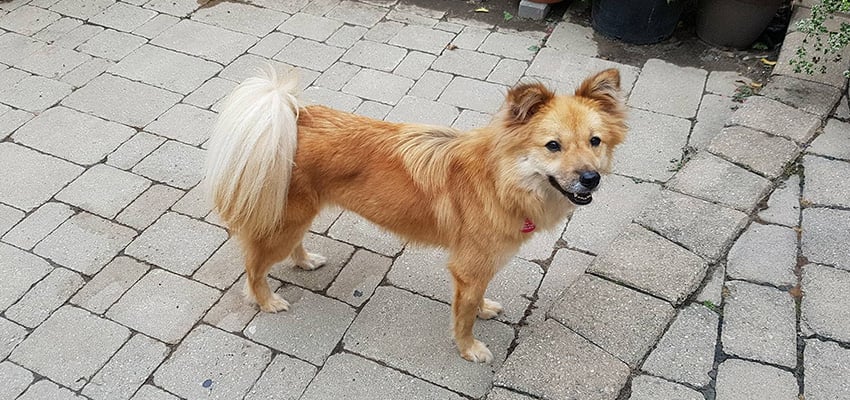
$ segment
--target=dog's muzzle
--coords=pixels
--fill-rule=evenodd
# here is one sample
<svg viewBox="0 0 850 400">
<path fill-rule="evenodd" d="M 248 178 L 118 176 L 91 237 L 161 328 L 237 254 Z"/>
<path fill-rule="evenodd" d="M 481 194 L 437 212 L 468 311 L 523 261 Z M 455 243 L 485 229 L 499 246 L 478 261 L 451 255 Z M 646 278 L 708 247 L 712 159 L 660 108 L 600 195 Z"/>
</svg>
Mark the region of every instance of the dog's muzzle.
<svg viewBox="0 0 850 400">
<path fill-rule="evenodd" d="M 548 176 L 548 180 L 551 185 L 563 195 L 569 199 L 573 203 L 577 205 L 586 205 L 591 203 L 593 199 L 592 195 L 592 191 L 598 184 L 600 179 L 599 174 L 594 171 L 592 172 L 584 172 L 580 174 L 579 183 L 571 185 L 571 189 L 577 189 L 579 190 L 569 191 L 563 188 L 553 176 Z"/>
</svg>

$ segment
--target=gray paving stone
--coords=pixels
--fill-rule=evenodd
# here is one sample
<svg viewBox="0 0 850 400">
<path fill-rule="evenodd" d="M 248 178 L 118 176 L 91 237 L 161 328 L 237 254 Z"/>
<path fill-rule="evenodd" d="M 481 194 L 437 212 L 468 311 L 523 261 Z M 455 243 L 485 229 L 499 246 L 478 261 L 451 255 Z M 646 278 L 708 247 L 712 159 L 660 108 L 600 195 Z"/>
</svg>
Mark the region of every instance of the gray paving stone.
<svg viewBox="0 0 850 400">
<path fill-rule="evenodd" d="M 185 143 L 197 146 L 206 141 L 214 128 L 215 121 L 217 116 L 215 113 L 184 104 L 177 104 L 146 127 L 147 131 L 170 139 L 174 139 Z"/>
<path fill-rule="evenodd" d="M 839 118 L 846 121 L 848 119 L 850 119 L 850 105 L 848 105 L 848 100 L 847 96 L 841 97 L 841 99 L 837 107 L 833 116 L 836 118 Z"/>
<path fill-rule="evenodd" d="M 70 84 L 75 87 L 78 88 L 83 86 L 107 70 L 113 63 L 112 61 L 100 58 L 93 58 L 76 68 L 62 77 L 60 81 Z"/>
<path fill-rule="evenodd" d="M 811 262 L 833 265 L 844 270 L 850 270 L 850 248 L 844 245 L 848 240 L 848 232 L 850 232 L 850 211 L 827 209 L 815 209 L 807 208 L 802 211 L 802 234 L 801 247 L 803 255 Z"/>
<path fill-rule="evenodd" d="M 293 36 L 279 32 L 273 32 L 265 36 L 258 42 L 248 50 L 248 53 L 260 56 L 266 58 L 270 58 L 278 53 L 295 38 Z"/>
<path fill-rule="evenodd" d="M 405 250 L 395 261 L 386 279 L 392 284 L 446 303 L 452 303 L 452 281 L 446 266 L 448 255 L 441 249 L 411 247 Z M 533 294 L 538 287 L 543 274 L 539 266 L 533 263 L 513 257 L 496 275 L 490 283 L 484 296 L 502 304 L 504 311 L 497 319 L 517 323 L 522 318 Z"/>
<path fill-rule="evenodd" d="M 195 218 L 202 219 L 212 211 L 212 201 L 209 197 L 208 189 L 204 185 L 199 184 L 186 193 L 178 202 L 173 205 L 171 209 L 174 211 L 188 215 Z"/>
<path fill-rule="evenodd" d="M 552 255 L 557 243 L 565 229 L 568 220 L 565 220 L 550 230 L 539 230 L 534 232 L 531 236 L 520 248 L 514 256 L 529 261 L 539 260 L 540 261 L 548 260 Z"/>
<path fill-rule="evenodd" d="M 564 22 L 557 24 L 552 32 L 546 40 L 545 45 L 546 47 L 590 57 L 596 57 L 598 54 L 598 47 L 596 41 L 593 39 L 594 35 L 593 28 L 572 23 Z"/>
<path fill-rule="evenodd" d="M 45 45 L 44 43 L 16 33 L 9 32 L 0 36 L 0 63 L 12 65 L 23 59 Z"/>
<path fill-rule="evenodd" d="M 578 278 L 583 274 L 593 261 L 594 257 L 577 251 L 566 249 L 559 249 L 551 262 L 537 291 L 537 299 L 534 303 L 535 310 L 533 311 L 537 316 L 544 317 L 551 307 L 560 296 L 566 288 L 571 287 Z"/>
<path fill-rule="evenodd" d="M 343 21 L 347 23 L 369 27 L 373 26 L 381 20 L 387 14 L 387 9 L 353 1 L 342 1 L 334 8 L 326 13 L 325 16 Z"/>
<path fill-rule="evenodd" d="M 236 83 L 216 77 L 207 81 L 200 87 L 194 91 L 183 100 L 182 102 L 206 109 L 217 103 L 218 101 L 222 99 L 236 87 Z"/>
<path fill-rule="evenodd" d="M 801 325 L 823 337 L 843 342 L 850 342 L 850 313 L 844 306 L 850 298 L 850 294 L 846 289 L 850 283 L 850 273 L 829 267 L 821 266 L 814 264 L 809 264 L 804 267 L 802 283 L 803 296 L 801 308 Z"/>
<path fill-rule="evenodd" d="M 214 306 L 204 316 L 203 321 L 220 329 L 234 333 L 239 334 L 256 315 L 259 311 L 256 307 L 248 302 L 244 294 L 245 278 L 244 276 L 229 288 Z M 281 283 L 276 280 L 270 280 L 269 284 L 272 291 L 276 290 L 280 287 Z"/>
<path fill-rule="evenodd" d="M 452 125 L 453 128 L 465 131 L 485 126 L 491 121 L 492 117 L 490 114 L 487 114 L 469 110 L 462 110 L 458 117 Z"/>
<path fill-rule="evenodd" d="M 452 81 L 452 75 L 429 70 L 424 73 L 422 77 L 417 80 L 415 84 L 410 90 L 409 94 L 418 97 L 429 100 L 436 100 L 449 83 Z"/>
<path fill-rule="evenodd" d="M 429 27 L 434 27 L 438 21 L 438 19 L 420 15 L 396 7 L 389 12 L 386 17 L 387 19 L 402 22 L 411 25 L 419 25 Z"/>
<path fill-rule="evenodd" d="M 148 124 L 180 100 L 180 95 L 157 88 L 110 75 L 104 74 L 77 90 L 63 101 L 63 105 L 110 120 L 118 122 L 134 127 L 141 127 Z"/>
<path fill-rule="evenodd" d="M 624 94 L 629 94 L 640 71 L 638 68 L 591 57 L 585 57 L 550 48 L 543 48 L 537 54 L 526 72 L 527 76 L 550 79 L 560 83 L 559 87 L 564 88 L 570 92 L 579 86 L 581 82 L 589 76 L 607 68 L 617 68 L 621 74 L 621 89 Z"/>
<path fill-rule="evenodd" d="M 796 54 L 796 49 L 802 45 L 807 35 L 801 32 L 788 32 L 784 38 L 782 47 L 772 74 L 789 76 L 821 83 L 840 88 L 843 88 L 846 83 L 846 79 L 842 73 L 847 69 L 843 61 L 836 62 L 828 61 L 823 61 L 822 65 L 826 67 L 826 73 L 817 73 L 810 75 L 803 73 L 797 73 L 793 72 L 793 67 L 789 64 L 789 60 Z M 846 48 L 841 52 L 842 60 L 847 58 L 850 54 Z"/>
<path fill-rule="evenodd" d="M 403 248 L 404 244 L 398 237 L 363 218 L 351 212 L 346 211 L 342 213 L 339 219 L 334 223 L 329 232 L 331 238 L 342 240 L 355 245 L 362 246 L 368 249 L 387 256 L 394 256 Z"/>
<path fill-rule="evenodd" d="M 0 28 L 19 33 L 23 35 L 30 36 L 49 25 L 60 18 L 60 14 L 46 10 L 41 8 L 24 5 L 1 17 L 0 18 Z"/>
<path fill-rule="evenodd" d="M 244 263 L 239 245 L 236 239 L 231 238 L 220 247 L 216 251 L 193 275 L 193 279 L 221 289 L 225 289 L 229 287 L 237 280 L 244 270 Z"/>
<path fill-rule="evenodd" d="M 408 54 L 396 68 L 394 72 L 395 74 L 413 79 L 418 79 L 429 69 L 436 58 L 434 55 L 415 51 L 408 52 Z"/>
<path fill-rule="evenodd" d="M 815 139 L 807 149 L 807 152 L 846 160 L 850 160 L 850 123 L 844 122 L 833 118 L 829 118 L 822 134 Z"/>
<path fill-rule="evenodd" d="M 440 71 L 482 80 L 488 77 L 490 73 L 499 61 L 498 57 L 474 51 L 459 49 L 446 51 L 433 62 L 432 69 Z"/>
<path fill-rule="evenodd" d="M 319 76 L 314 83 L 315 85 L 332 90 L 339 90 L 354 76 L 363 68 L 343 62 L 336 62 Z"/>
<path fill-rule="evenodd" d="M 297 38 L 291 42 L 279 53 L 273 59 L 293 65 L 317 71 L 324 71 L 340 58 L 346 50 L 301 38 Z"/>
<path fill-rule="evenodd" d="M 298 88 L 302 90 L 306 89 L 321 73 L 309 69 L 298 67 L 250 54 L 245 54 L 230 64 L 223 70 L 219 73 L 219 77 L 235 82 L 240 82 L 250 77 L 255 76 L 258 69 L 270 64 L 277 70 L 283 72 L 288 72 L 292 70 L 298 75 Z M 212 107 L 212 111 L 218 111 L 217 104 Z"/>
<path fill-rule="evenodd" d="M 610 175 L 603 178 L 599 190 L 594 193 L 594 200 L 591 204 L 579 208 L 574 212 L 564 233 L 563 238 L 570 247 L 584 250 L 596 254 L 602 253 L 613 239 L 622 231 L 644 207 L 658 195 L 660 186 L 650 183 L 637 183 L 632 179 L 616 175 Z"/>
<path fill-rule="evenodd" d="M 726 127 L 713 139 L 708 147 L 709 151 L 735 163 L 745 166 L 758 173 L 771 179 L 778 177 L 783 173 L 786 165 L 797 157 L 801 149 L 793 142 L 783 138 L 769 135 L 747 128 L 739 126 Z M 750 150 L 754 147 L 760 150 L 756 152 Z"/>
<path fill-rule="evenodd" d="M 381 21 L 376 24 L 365 33 L 363 37 L 365 39 L 383 43 L 387 42 L 395 36 L 405 25 L 399 22 L 393 21 Z"/>
<path fill-rule="evenodd" d="M 146 132 L 139 132 L 123 143 L 113 152 L 108 155 L 106 160 L 106 164 L 123 169 L 130 169 L 159 146 L 166 141 L 165 139 Z"/>
<path fill-rule="evenodd" d="M 66 305 L 55 312 L 23 341 L 11 354 L 9 359 L 37 373 L 74 390 L 81 389 L 121 346 L 130 335 L 130 331 L 126 328 L 108 320 L 93 315 L 84 310 Z"/>
<path fill-rule="evenodd" d="M 567 289 L 550 311 L 549 315 L 580 335 L 632 366 L 636 366 L 656 342 L 675 313 L 674 309 L 666 302 L 615 284 L 593 276 L 585 274 L 576 281 L 574 285 Z M 632 332 L 642 332 L 638 336 Z"/>
<path fill-rule="evenodd" d="M 353 112 L 356 114 L 368 117 L 375 119 L 381 120 L 391 111 L 392 107 L 387 105 L 376 102 L 370 101 L 365 101 Z"/>
<path fill-rule="evenodd" d="M 701 100 L 707 75 L 705 70 L 688 67 L 681 67 L 656 59 L 650 59 L 645 63 L 628 102 L 629 106 L 680 117 L 685 118 L 691 118 L 695 116 Z M 680 89 L 670 90 L 672 86 Z"/>
<path fill-rule="evenodd" d="M 383 256 L 363 250 L 359 250 L 352 257 L 336 278 L 333 283 L 327 291 L 327 295 L 336 298 L 357 308 L 369 299 L 390 268 L 392 260 Z"/>
<path fill-rule="evenodd" d="M 806 112 L 823 117 L 827 116 L 833 110 L 841 95 L 841 91 L 839 88 L 815 82 L 800 79 L 793 77 L 778 75 L 773 75 L 770 81 L 758 94 L 788 104 Z"/>
<path fill-rule="evenodd" d="M 795 108 L 761 96 L 754 96 L 747 99 L 741 107 L 733 115 L 728 123 L 734 125 L 741 125 L 793 140 L 800 143 L 806 142 L 814 136 L 816 130 L 820 125 L 820 118 Z"/>
<path fill-rule="evenodd" d="M 731 245 L 734 239 L 747 223 L 747 215 L 741 212 L 670 191 L 665 190 L 657 197 L 657 201 L 651 203 L 635 218 L 636 222 L 685 247 L 712 262 L 720 258 Z"/>
<path fill-rule="evenodd" d="M 681 385 L 679 385 L 654 377 L 645 375 L 641 375 L 632 380 L 631 394 L 628 400 L 644 400 L 667 399 L 690 400 L 704 400 L 703 394 Z"/>
<path fill-rule="evenodd" d="M 70 94 L 72 90 L 71 86 L 65 83 L 39 76 L 34 75 L 25 78 L 12 86 L 0 91 L 0 101 L 17 108 L 36 113 L 43 111 L 51 107 Z"/>
<path fill-rule="evenodd" d="M 342 91 L 356 96 L 389 104 L 396 104 L 414 83 L 411 79 L 374 70 L 368 69 L 362 69 L 343 87 Z M 375 85 L 375 82 L 381 82 L 381 85 Z"/>
<path fill-rule="evenodd" d="M 56 199 L 76 206 L 88 211 L 110 219 L 115 217 L 121 210 L 148 188 L 150 181 L 137 175 L 123 171 L 119 169 L 101 164 L 97 164 L 89 169 L 56 195 Z M 96 197 L 91 195 L 97 193 Z"/>
<path fill-rule="evenodd" d="M 283 400 L 300 398 L 308 384 L 312 382 L 317 372 L 317 368 L 308 363 L 282 354 L 277 354 L 265 370 L 260 378 L 246 395 L 245 400 Z M 351 392 L 345 391 L 348 397 Z"/>
<path fill-rule="evenodd" d="M 485 113 L 493 113 L 497 111 L 502 104 L 507 90 L 506 86 L 470 79 L 465 77 L 457 76 L 449 84 L 440 97 L 439 101 L 448 103 L 459 107 L 473 110 Z"/>
<path fill-rule="evenodd" d="M 502 59 L 499 62 L 487 78 L 487 81 L 498 83 L 509 86 L 513 86 L 517 83 L 528 67 L 528 63 L 526 62 L 510 59 Z"/>
<path fill-rule="evenodd" d="M 12 207 L 7 206 L 3 204 L 0 204 L 0 237 L 7 232 L 20 221 L 25 217 L 25 213 Z"/>
<path fill-rule="evenodd" d="M 188 398 L 198 398 L 202 397 L 219 399 L 242 398 L 258 378 L 271 360 L 272 354 L 270 350 L 239 337 L 205 325 L 200 325 L 191 332 L 172 355 L 154 374 L 154 383 L 180 396 Z M 200 383 L 210 380 L 212 385 L 205 387 Z"/>
<path fill-rule="evenodd" d="M 816 339 L 806 341 L 805 350 L 803 358 L 804 362 L 803 366 L 805 371 L 804 384 L 804 394 L 806 399 L 819 399 L 842 398 L 850 395 L 850 351 L 833 342 L 822 342 Z"/>
<path fill-rule="evenodd" d="M 453 122 L 460 112 L 453 106 L 411 96 L 404 96 L 386 117 L 385 121 L 448 126 Z"/>
<path fill-rule="evenodd" d="M 457 394 L 414 377 L 409 376 L 366 359 L 347 353 L 341 353 L 329 358 L 326 365 L 307 389 L 302 398 L 316 400 L 334 398 L 345 392 L 345 398 L 364 400 L 379 398 L 394 399 L 414 398 L 419 399 L 462 399 Z M 357 376 L 357 379 L 350 379 L 351 376 Z"/>
<path fill-rule="evenodd" d="M 684 166 L 668 183 L 669 188 L 707 200 L 729 206 L 745 212 L 751 212 L 771 188 L 771 181 L 710 154 L 701 152 L 688 161 Z"/>
<path fill-rule="evenodd" d="M 183 195 L 183 192 L 165 185 L 156 184 L 150 187 L 128 206 L 117 216 L 116 221 L 134 228 L 138 230 L 143 230 L 155 221 L 173 204 Z"/>
<path fill-rule="evenodd" d="M 128 257 L 118 256 L 89 281 L 69 301 L 96 314 L 102 314 L 113 304 L 148 271 L 149 267 Z"/>
<path fill-rule="evenodd" d="M 4 139 L 21 126 L 33 118 L 35 115 L 27 111 L 12 109 L 0 115 L 0 140 Z"/>
<path fill-rule="evenodd" d="M 111 0 L 80 0 L 82 1 L 70 2 L 59 2 L 51 6 L 50 10 L 66 15 L 85 20 L 101 12 L 110 6 L 115 1 Z"/>
<path fill-rule="evenodd" d="M 275 10 L 242 3 L 224 2 L 216 4 L 212 7 L 202 7 L 191 15 L 192 19 L 234 31 L 262 37 L 270 33 L 290 16 Z"/>
<path fill-rule="evenodd" d="M 109 69 L 110 73 L 186 95 L 199 87 L 223 68 L 219 64 L 151 45 L 144 45 L 131 53 Z"/>
<path fill-rule="evenodd" d="M 628 366 L 575 333 L 552 321 L 548 320 L 517 346 L 495 378 L 495 384 L 543 398 L 552 399 L 573 398 L 590 400 L 615 398 L 625 384 L 630 372 Z"/>
<path fill-rule="evenodd" d="M 188 275 L 194 272 L 227 238 L 227 233 L 220 228 L 174 213 L 166 213 L 153 225 L 145 230 L 137 239 L 126 248 L 126 254 L 151 263 L 183 275 Z"/>
<path fill-rule="evenodd" d="M 337 20 L 322 17 L 302 12 L 293 15 L 280 25 L 277 29 L 283 32 L 296 36 L 317 41 L 325 41 L 338 29 L 343 26 L 343 23 Z"/>
<path fill-rule="evenodd" d="M 355 249 L 350 245 L 318 235 L 308 233 L 304 238 L 303 242 L 306 250 L 322 254 L 328 260 L 324 266 L 316 270 L 308 271 L 294 266 L 290 260 L 275 265 L 269 274 L 273 277 L 315 291 L 321 291 L 327 288 L 350 258 Z"/>
<path fill-rule="evenodd" d="M 680 118 L 631 108 L 628 112 L 627 123 L 630 129 L 625 141 L 617 148 L 617 154 L 614 158 L 614 172 L 625 175 L 653 181 L 666 181 L 673 176 L 682 156 L 683 149 L 686 145 L 691 122 Z"/>
<path fill-rule="evenodd" d="M 19 129 L 13 136 L 18 142 L 59 157 L 84 165 L 91 165 L 101 161 L 106 155 L 114 150 L 122 143 L 132 136 L 134 132 L 131 128 L 85 114 L 63 107 L 56 107 L 42 113 Z"/>
<path fill-rule="evenodd" d="M 143 385 L 136 393 L 132 398 L 132 400 L 179 400 L 179 398 L 163 390 L 151 385 Z"/>
<path fill-rule="evenodd" d="M 144 7 L 149 8 L 165 13 L 180 17 L 186 17 L 201 6 L 197 3 L 190 0 L 153 0 L 146 3 Z"/>
<path fill-rule="evenodd" d="M 319 87 L 311 87 L 303 92 L 301 99 L 307 104 L 314 104 L 327 106 L 341 111 L 352 112 L 359 106 L 362 101 L 360 98 L 337 91 Z"/>
<path fill-rule="evenodd" d="M 83 25 L 83 22 L 78 19 L 67 17 L 62 17 L 45 28 L 30 36 L 34 39 L 49 43 L 57 41 L 59 39 L 64 35 Z"/>
<path fill-rule="evenodd" d="M 803 199 L 817 205 L 834 206 L 850 208 L 850 163 L 842 161 L 832 160 L 814 156 L 805 156 L 803 162 L 805 170 L 805 184 L 803 188 Z"/>
<path fill-rule="evenodd" d="M 58 79 L 72 70 L 90 60 L 91 56 L 58 46 L 52 45 L 47 45 L 39 49 L 16 64 L 16 67 L 52 79 Z"/>
<path fill-rule="evenodd" d="M 709 144 L 721 131 L 737 106 L 730 97 L 711 94 L 707 94 L 702 97 L 697 115 L 696 122 L 693 127 L 687 144 L 698 149 L 703 149 L 707 148 Z"/>
<path fill-rule="evenodd" d="M 432 383 L 474 397 L 483 397 L 490 388 L 494 371 L 498 370 L 505 357 L 506 350 L 513 338 L 513 332 L 510 327 L 495 321 L 477 321 L 474 330 L 477 339 L 485 343 L 494 355 L 494 361 L 487 366 L 469 362 L 459 356 L 450 333 L 450 309 L 447 305 L 391 287 L 379 287 L 372 298 L 361 311 L 344 337 L 345 349 L 381 363 L 389 367 L 401 370 Z M 417 340 L 410 341 L 411 332 L 416 332 Z"/>
<path fill-rule="evenodd" d="M 148 376 L 166 357 L 170 351 L 165 344 L 136 333 L 110 360 L 92 379 L 81 392 L 90 398 L 98 400 L 120 399 L 129 399 L 146 380 Z"/>
<path fill-rule="evenodd" d="M 493 387 L 484 400 L 533 400 L 533 398 L 528 396 L 499 387 Z"/>
<path fill-rule="evenodd" d="M 227 64 L 235 59 L 256 43 L 257 39 L 248 35 L 201 23 L 189 20 L 181 20 L 180 22 L 170 27 L 152 40 L 151 44 L 186 53 L 223 64 Z"/>
<path fill-rule="evenodd" d="M 729 97 L 733 96 L 737 88 L 742 85 L 748 85 L 751 81 L 750 79 L 735 71 L 710 71 L 708 77 L 705 90 L 709 93 Z"/>
<path fill-rule="evenodd" d="M 80 213 L 67 220 L 42 241 L 35 246 L 34 252 L 63 266 L 87 275 L 94 275 L 128 244 L 136 236 L 136 232 L 131 229 L 88 213 Z"/>
<path fill-rule="evenodd" d="M 30 250 L 41 240 L 54 230 L 72 215 L 75 213 L 70 207 L 64 204 L 55 202 L 47 202 L 32 213 L 22 222 L 17 225 L 3 237 L 3 241 L 9 243 L 26 250 Z"/>
<path fill-rule="evenodd" d="M 51 266 L 41 258 L 0 242 L 0 271 L 5 276 L 14 278 L 0 280 L 0 309 L 5 309 L 14 303 L 29 290 L 31 286 L 40 280 L 52 270 Z"/>
<path fill-rule="evenodd" d="M 439 21 L 434 27 L 437 29 L 443 30 L 449 32 L 455 33 L 459 33 L 463 30 L 464 26 L 459 24 L 452 23 L 443 21 Z"/>
<path fill-rule="evenodd" d="M 389 40 L 389 43 L 403 47 L 428 53 L 439 55 L 454 38 L 454 34 L 421 26 L 413 25 L 409 25 L 400 29 L 398 33 L 393 38 Z"/>
<path fill-rule="evenodd" d="M 132 171 L 155 181 L 165 183 L 186 190 L 190 189 L 199 183 L 202 179 L 205 151 L 179 142 L 169 140 L 162 145 L 136 165 Z"/>
<path fill-rule="evenodd" d="M 788 293 L 773 288 L 756 285 L 740 281 L 726 282 L 726 294 L 724 300 L 724 317 L 721 340 L 724 352 L 740 357 L 793 368 L 796 364 L 796 322 L 794 301 Z"/>
<path fill-rule="evenodd" d="M 106 29 L 93 35 L 77 48 L 81 51 L 90 55 L 114 61 L 119 61 L 147 42 L 144 38 L 127 33 L 110 29 Z"/>
<path fill-rule="evenodd" d="M 716 400 L 797 400 L 799 391 L 795 377 L 789 372 L 769 366 L 736 359 L 729 359 L 720 364 L 717 375 L 716 392 Z"/>
<path fill-rule="evenodd" d="M 59 386 L 49 380 L 43 379 L 30 386 L 25 393 L 17 398 L 20 400 L 38 400 L 42 399 L 61 400 L 84 400 L 85 398 L 81 396 L 76 396 L 74 393 L 67 389 Z"/>
<path fill-rule="evenodd" d="M 539 49 L 541 45 L 541 40 L 520 34 L 511 34 L 499 32 L 492 32 L 478 48 L 479 51 L 504 57 L 528 61 L 532 59 Z"/>
<path fill-rule="evenodd" d="M 466 26 L 454 39 L 451 43 L 461 49 L 476 50 L 484 41 L 490 33 L 490 31 L 473 27 Z"/>
<path fill-rule="evenodd" d="M 712 370 L 715 357 L 715 345 L 717 341 L 719 316 L 703 306 L 693 304 L 682 309 L 672 324 L 643 364 L 642 369 L 654 375 L 663 377 L 673 381 L 689 384 L 695 387 L 703 387 L 711 381 L 709 374 Z M 673 398 L 660 396 L 656 398 Z"/>
<path fill-rule="evenodd" d="M 35 328 L 41 323 L 55 310 L 67 301 L 84 283 L 83 279 L 79 274 L 63 268 L 55 268 L 43 279 L 35 285 L 15 304 L 7 309 L 5 313 L 6 317 L 28 328 Z"/>
<path fill-rule="evenodd" d="M 315 365 L 322 365 L 333 351 L 355 317 L 355 310 L 344 303 L 295 287 L 288 287 L 276 291 L 291 304 L 288 311 L 273 314 L 261 312 L 250 322 L 243 332 L 245 336 L 254 341 L 307 361 Z"/>
<path fill-rule="evenodd" d="M 220 296 L 220 292 L 204 285 L 159 269 L 153 269 L 124 294 L 119 301 L 108 310 L 106 316 L 133 329 L 168 343 L 176 343 L 181 340 Z"/>
<path fill-rule="evenodd" d="M 90 18 L 88 22 L 126 32 L 130 32 L 143 25 L 159 14 L 154 11 L 120 2 L 116 2 L 100 13 Z"/>
<path fill-rule="evenodd" d="M 790 287 L 798 283 L 794 272 L 797 262 L 797 232 L 789 228 L 773 225 L 765 225 L 753 223 L 740 237 L 733 246 L 728 255 L 726 271 L 727 275 L 730 279 L 740 279 L 758 283 L 766 283 L 774 286 L 785 287 Z"/>
<path fill-rule="evenodd" d="M 535 20 L 543 20 L 548 13 L 550 9 L 549 4 L 543 3 L 538 3 L 527 0 L 522 0 L 524 1 L 520 1 L 517 15 L 522 18 L 529 18 Z"/>
<path fill-rule="evenodd" d="M 152 39 L 179 22 L 180 19 L 171 15 L 163 14 L 159 14 L 133 31 L 134 34 L 144 37 L 148 39 Z"/>
<path fill-rule="evenodd" d="M 47 200 L 82 172 L 82 168 L 62 160 L 41 154 L 21 146 L 10 143 L 1 143 L 0 149 L 0 187 L 7 188 L 17 188 L 13 191 L 7 190 L 0 191 L 0 201 L 26 211 L 32 210 Z"/>
<path fill-rule="evenodd" d="M 34 378 L 33 374 L 29 371 L 8 361 L 3 361 L 0 365 L 0 378 L 4 383 L 3 387 L 0 387 L 0 398 L 7 399 L 15 399 L 22 393 L 23 393 L 32 382 Z"/>
<path fill-rule="evenodd" d="M 362 38 L 364 34 L 368 31 L 365 27 L 344 25 L 339 29 L 329 38 L 324 42 L 334 46 L 345 48 L 351 47 L 355 43 Z"/>
<path fill-rule="evenodd" d="M 675 305 L 681 304 L 697 287 L 705 276 L 707 265 L 702 258 L 658 235 L 636 224 L 629 224 L 611 244 L 607 251 L 602 252 L 587 270 L 596 274 L 658 296 Z"/>
<path fill-rule="evenodd" d="M 771 195 L 767 203 L 767 208 L 759 212 L 758 216 L 764 221 L 791 227 L 799 226 L 800 222 L 800 200 L 801 192 L 799 175 L 791 175 L 788 179 L 780 184 Z"/>
</svg>

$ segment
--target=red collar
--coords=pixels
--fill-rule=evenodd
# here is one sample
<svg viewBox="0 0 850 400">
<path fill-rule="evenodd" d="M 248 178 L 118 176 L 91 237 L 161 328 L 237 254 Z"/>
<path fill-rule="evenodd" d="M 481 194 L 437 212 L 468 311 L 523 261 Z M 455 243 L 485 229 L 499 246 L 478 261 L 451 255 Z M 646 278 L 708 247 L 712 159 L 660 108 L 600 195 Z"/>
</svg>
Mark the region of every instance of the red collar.
<svg viewBox="0 0 850 400">
<path fill-rule="evenodd" d="M 529 233 L 533 232 L 536 228 L 536 225 L 528 218 L 527 217 L 524 221 L 521 231 L 523 233 Z"/>
</svg>

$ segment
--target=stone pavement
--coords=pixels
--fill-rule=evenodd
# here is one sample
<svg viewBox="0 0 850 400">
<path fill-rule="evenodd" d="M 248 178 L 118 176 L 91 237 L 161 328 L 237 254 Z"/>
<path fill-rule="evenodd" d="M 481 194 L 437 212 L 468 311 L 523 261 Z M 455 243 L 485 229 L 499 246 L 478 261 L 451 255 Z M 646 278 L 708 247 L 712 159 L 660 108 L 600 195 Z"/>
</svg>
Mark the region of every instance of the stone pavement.
<svg viewBox="0 0 850 400">
<path fill-rule="evenodd" d="M 732 102 L 738 74 L 681 67 L 656 59 L 634 67 L 598 59 L 591 30 L 561 21 L 551 33 L 510 31 L 387 0 L 316 0 L 223 2 L 201 9 L 195 0 L 0 0 L 0 383 L 0 399 L 274 399 L 799 399 L 850 399 L 850 134 L 846 81 L 837 75 L 803 77 L 792 74 L 786 62 L 800 36 L 791 31 L 770 84 L 742 104 Z M 476 333 L 497 357 L 492 365 L 469 364 L 457 355 L 450 338 L 449 281 L 441 251 L 411 247 L 349 212 L 329 210 L 316 220 L 306 242 L 330 258 L 327 267 L 305 272 L 285 263 L 273 268 L 273 287 L 293 305 L 289 313 L 259 314 L 241 299 L 242 267 L 237 247 L 212 213 L 199 186 L 206 141 L 223 96 L 258 65 L 268 62 L 300 69 L 305 100 L 377 118 L 468 128 L 486 123 L 510 85 L 522 80 L 539 80 L 566 94 L 588 74 L 607 67 L 620 68 L 630 113 L 630 133 L 593 205 L 581 208 L 556 231 L 538 233 L 498 275 L 488 292 L 505 306 L 504 316 L 476 323 Z"/>
</svg>

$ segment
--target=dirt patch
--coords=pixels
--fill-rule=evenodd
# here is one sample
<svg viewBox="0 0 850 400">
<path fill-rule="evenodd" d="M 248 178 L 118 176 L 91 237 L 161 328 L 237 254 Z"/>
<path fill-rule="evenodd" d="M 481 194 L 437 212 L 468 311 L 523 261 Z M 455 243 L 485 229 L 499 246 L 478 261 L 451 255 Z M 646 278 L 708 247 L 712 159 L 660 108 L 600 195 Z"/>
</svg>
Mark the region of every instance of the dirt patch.
<svg viewBox="0 0 850 400">
<path fill-rule="evenodd" d="M 599 48 L 599 57 L 620 63 L 641 67 L 648 59 L 659 58 L 680 66 L 689 66 L 714 71 L 735 71 L 757 82 L 765 82 L 773 67 L 762 63 L 761 59 L 776 60 L 790 16 L 790 5 L 783 6 L 767 31 L 758 41 L 762 49 L 735 50 L 718 48 L 701 41 L 695 33 L 695 1 L 689 1 L 679 25 L 671 38 L 658 44 L 648 45 L 633 45 L 606 38 L 599 34 L 593 34 Z M 564 20 L 590 27 L 590 1 L 567 1 L 552 5 L 552 9 L 545 21 L 534 21 L 515 17 L 519 0 L 400 0 L 404 4 L 412 4 L 422 7 L 446 12 L 447 16 L 478 20 L 501 27 L 523 31 L 532 30 L 550 32 L 559 21 Z M 474 12 L 478 7 L 487 7 L 488 13 Z M 514 17 L 506 19 L 506 13 Z"/>
</svg>

